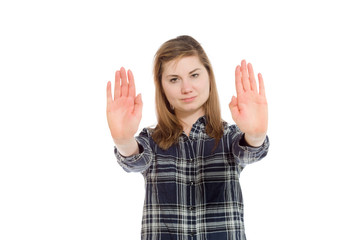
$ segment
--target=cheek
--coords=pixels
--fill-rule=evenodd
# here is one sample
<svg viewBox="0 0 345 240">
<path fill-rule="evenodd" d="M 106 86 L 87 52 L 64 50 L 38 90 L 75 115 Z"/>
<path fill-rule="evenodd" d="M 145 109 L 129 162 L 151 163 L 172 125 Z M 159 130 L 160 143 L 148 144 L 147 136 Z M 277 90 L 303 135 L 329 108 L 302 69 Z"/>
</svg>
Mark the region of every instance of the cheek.
<svg viewBox="0 0 345 240">
<path fill-rule="evenodd" d="M 163 90 L 165 95 L 169 102 L 173 101 L 174 97 L 174 94 L 173 89 L 169 88 L 166 88 L 163 83 Z"/>
<path fill-rule="evenodd" d="M 202 83 L 202 90 L 204 95 L 208 97 L 210 93 L 210 84 L 208 78 L 204 83 L 203 85 Z"/>
</svg>

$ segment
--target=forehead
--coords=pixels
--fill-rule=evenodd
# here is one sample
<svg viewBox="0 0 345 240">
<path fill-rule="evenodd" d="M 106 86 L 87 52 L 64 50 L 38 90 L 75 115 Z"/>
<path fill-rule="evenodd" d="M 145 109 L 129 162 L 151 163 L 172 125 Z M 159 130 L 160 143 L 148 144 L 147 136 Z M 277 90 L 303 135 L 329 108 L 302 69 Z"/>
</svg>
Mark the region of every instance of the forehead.
<svg viewBox="0 0 345 240">
<path fill-rule="evenodd" d="M 192 70 L 196 69 L 197 68 L 204 68 L 203 64 L 200 61 L 199 57 L 197 56 L 186 56 L 188 57 L 184 57 L 174 60 L 172 60 L 168 62 L 163 65 L 163 75 L 176 74 L 181 74 L 188 73 Z"/>
</svg>

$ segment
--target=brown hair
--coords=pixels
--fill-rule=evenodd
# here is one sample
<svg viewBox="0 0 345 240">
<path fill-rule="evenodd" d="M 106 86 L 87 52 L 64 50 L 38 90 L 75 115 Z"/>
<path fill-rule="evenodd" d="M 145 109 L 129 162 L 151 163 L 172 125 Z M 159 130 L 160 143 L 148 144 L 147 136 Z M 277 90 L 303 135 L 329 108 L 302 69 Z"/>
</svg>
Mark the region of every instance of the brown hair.
<svg viewBox="0 0 345 240">
<path fill-rule="evenodd" d="M 208 73 L 210 81 L 210 91 L 208 100 L 205 102 L 204 107 L 206 118 L 206 133 L 211 137 L 216 139 L 216 143 L 218 143 L 223 134 L 223 126 L 221 117 L 219 100 L 213 70 L 210 62 L 206 54 L 200 44 L 193 38 L 189 36 L 183 35 L 165 42 L 158 50 L 155 56 L 153 73 L 156 92 L 155 93 L 156 111 L 157 113 L 158 123 L 152 135 L 154 141 L 163 149 L 167 149 L 174 144 L 178 142 L 178 138 L 182 134 L 183 130 L 182 126 L 179 122 L 166 97 L 162 85 L 162 76 L 164 64 L 170 61 L 181 59 L 182 57 L 193 56 L 198 56 L 200 61 L 204 66 Z"/>
</svg>

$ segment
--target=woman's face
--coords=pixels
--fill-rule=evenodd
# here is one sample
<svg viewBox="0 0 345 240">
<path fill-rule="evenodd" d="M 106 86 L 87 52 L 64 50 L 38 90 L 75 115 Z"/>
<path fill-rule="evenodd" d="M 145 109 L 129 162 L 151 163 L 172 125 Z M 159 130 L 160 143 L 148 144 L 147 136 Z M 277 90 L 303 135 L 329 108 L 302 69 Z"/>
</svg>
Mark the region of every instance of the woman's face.
<svg viewBox="0 0 345 240">
<path fill-rule="evenodd" d="M 166 96 L 170 104 L 174 109 L 177 116 L 184 116 L 192 114 L 196 114 L 202 116 L 205 114 L 203 106 L 209 97 L 210 83 L 208 72 L 197 56 L 187 56 L 189 57 L 184 57 L 178 60 L 173 60 L 164 64 L 162 79 L 162 86 Z"/>
</svg>

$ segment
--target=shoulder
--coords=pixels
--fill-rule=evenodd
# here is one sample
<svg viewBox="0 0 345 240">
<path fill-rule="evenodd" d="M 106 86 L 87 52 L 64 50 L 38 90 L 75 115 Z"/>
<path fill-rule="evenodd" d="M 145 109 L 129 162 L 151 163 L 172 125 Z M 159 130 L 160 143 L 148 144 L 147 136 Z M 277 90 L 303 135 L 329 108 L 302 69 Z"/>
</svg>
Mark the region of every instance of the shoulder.
<svg viewBox="0 0 345 240">
<path fill-rule="evenodd" d="M 150 137 L 152 134 L 154 130 L 155 129 L 148 127 L 144 128 L 143 128 L 139 134 L 139 136 L 143 136 Z"/>
<path fill-rule="evenodd" d="M 143 128 L 139 134 L 138 134 L 136 138 L 140 138 L 145 139 L 150 142 L 153 141 L 152 136 L 153 132 L 154 134 L 155 128 L 153 127 L 147 127 Z"/>
<path fill-rule="evenodd" d="M 154 124 L 150 125 L 143 127 L 141 131 L 140 131 L 138 135 L 140 136 L 144 136 L 151 137 L 157 128 L 158 125 L 157 124 Z"/>
<path fill-rule="evenodd" d="M 152 138 L 152 135 L 153 129 L 152 129 L 148 127 L 144 127 L 135 138 L 136 140 L 142 148 L 143 149 L 154 149 L 155 145 L 156 145 Z"/>
<path fill-rule="evenodd" d="M 230 124 L 227 122 L 223 121 L 223 125 L 224 135 L 233 134 L 237 134 L 242 133 L 238 126 L 235 124 Z"/>
</svg>

